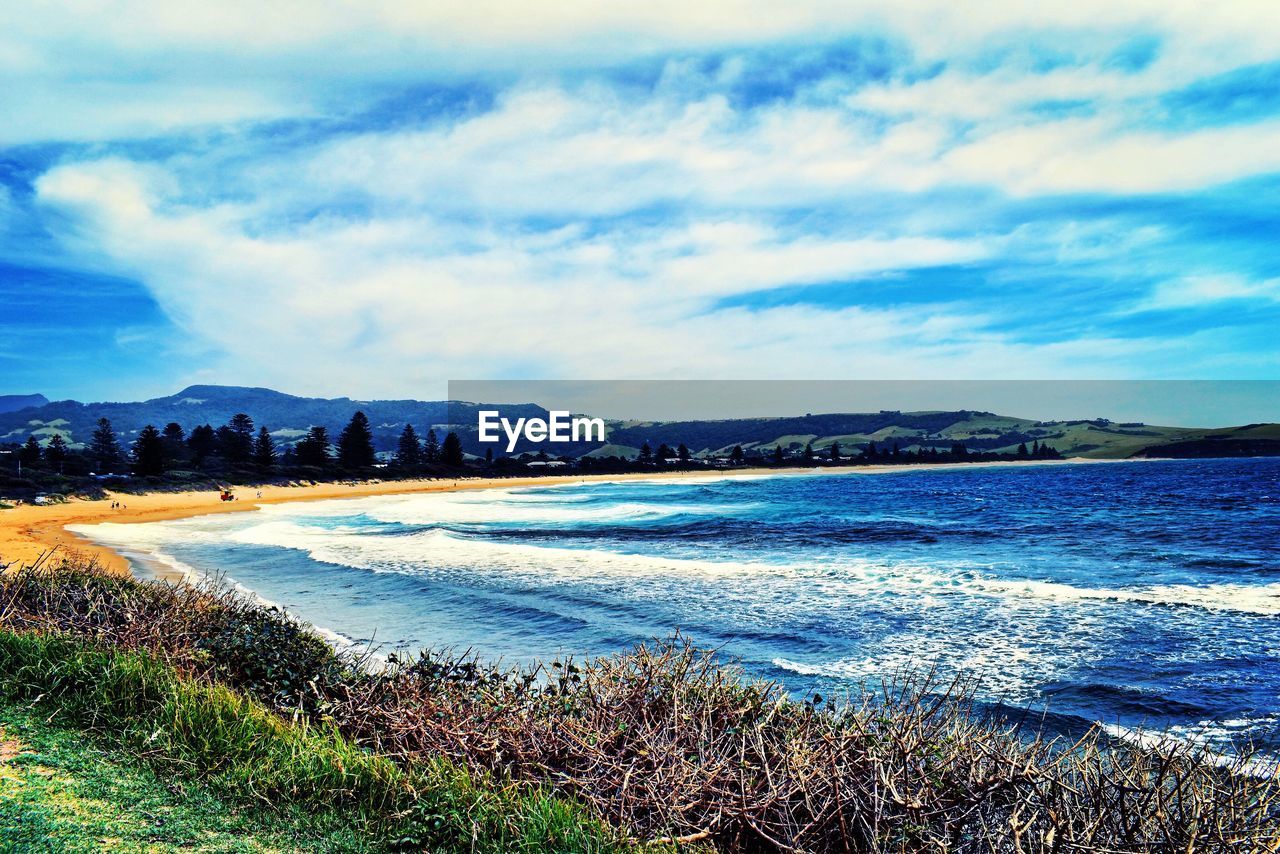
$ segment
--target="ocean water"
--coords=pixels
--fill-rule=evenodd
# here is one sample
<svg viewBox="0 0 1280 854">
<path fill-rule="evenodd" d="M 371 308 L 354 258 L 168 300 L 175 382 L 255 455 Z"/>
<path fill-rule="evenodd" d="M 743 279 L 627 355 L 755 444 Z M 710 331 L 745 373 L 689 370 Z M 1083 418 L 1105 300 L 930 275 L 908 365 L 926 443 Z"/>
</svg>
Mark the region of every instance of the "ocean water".
<svg viewBox="0 0 1280 854">
<path fill-rule="evenodd" d="M 256 512 L 141 525 L 87 525 L 82 532 L 134 555 L 197 573 L 217 572 L 326 630 L 357 642 L 373 640 L 385 649 L 445 646 L 507 661 L 609 652 L 677 631 L 795 692 L 841 693 L 913 670 L 972 676 L 984 701 L 1047 709 L 1049 726 L 1068 733 L 1098 721 L 1120 734 L 1135 726 L 1204 741 L 1225 752 L 1246 743 L 1280 755 L 1280 459 L 1249 459 L 918 470 L 902 472 L 613 482 L 275 505 Z"/>
</svg>

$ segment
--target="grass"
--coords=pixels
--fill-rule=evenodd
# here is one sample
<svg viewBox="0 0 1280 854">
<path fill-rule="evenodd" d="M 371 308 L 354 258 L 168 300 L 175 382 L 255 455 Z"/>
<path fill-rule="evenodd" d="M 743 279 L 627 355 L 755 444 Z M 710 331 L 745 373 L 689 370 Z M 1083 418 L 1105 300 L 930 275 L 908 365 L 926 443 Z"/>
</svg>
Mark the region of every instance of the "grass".
<svg viewBox="0 0 1280 854">
<path fill-rule="evenodd" d="M 101 745 L 97 739 L 86 739 L 84 729 L 55 723 L 29 705 L 0 704 L 0 851 L 34 851 L 55 849 L 64 852 L 90 852 L 103 850 L 252 852 L 357 851 L 368 846 L 346 828 L 321 828 L 314 818 L 298 811 L 276 814 L 240 808 L 219 798 L 214 787 L 193 779 L 165 780 L 129 750 Z"/>
<path fill-rule="evenodd" d="M 1117 743 L 1097 731 L 1067 745 L 980 713 L 962 686 L 909 681 L 853 703 L 794 702 L 775 684 L 751 681 L 680 639 L 641 646 L 606 658 L 507 670 L 430 650 L 371 671 L 366 661 L 339 655 L 298 622 L 225 591 L 146 583 L 110 576 L 91 566 L 69 564 L 49 573 L 32 567 L 0 576 L 0 688 L 12 701 L 35 702 L 172 772 L 199 776 L 232 804 L 283 806 L 346 822 L 343 826 L 381 845 L 476 850 L 604 850 L 627 846 L 626 838 L 688 841 L 733 851 L 1280 851 L 1280 783 L 1250 775 L 1247 755 L 1222 768 L 1197 748 Z"/>
<path fill-rule="evenodd" d="M 145 653 L 104 650 L 67 637 L 0 631 L 0 691 L 6 704 L 30 703 L 64 723 L 90 731 L 110 748 L 144 758 L 155 770 L 188 782 L 196 782 L 219 799 L 293 827 L 332 850 L 368 850 L 601 851 L 622 847 L 618 834 L 590 818 L 580 806 L 526 787 L 498 786 L 441 760 L 401 765 L 357 747 L 328 726 L 286 721 L 261 705 L 224 686 L 180 678 L 173 668 Z M 26 810 L 31 821 L 55 828 L 58 822 L 76 821 L 75 801 L 51 799 L 44 812 Z M 76 785 L 91 796 L 94 782 L 81 779 Z"/>
</svg>

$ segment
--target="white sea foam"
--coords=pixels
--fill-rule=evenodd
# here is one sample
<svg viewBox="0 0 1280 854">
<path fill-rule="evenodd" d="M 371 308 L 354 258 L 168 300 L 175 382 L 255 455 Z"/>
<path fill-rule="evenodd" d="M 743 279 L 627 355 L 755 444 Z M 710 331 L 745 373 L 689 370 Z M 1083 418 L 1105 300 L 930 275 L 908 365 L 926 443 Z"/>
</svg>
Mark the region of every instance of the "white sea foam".
<svg viewBox="0 0 1280 854">
<path fill-rule="evenodd" d="M 1202 761 L 1221 767 L 1233 768 L 1247 775 L 1262 778 L 1272 778 L 1280 773 L 1280 757 L 1262 753 L 1242 756 L 1236 752 L 1233 743 L 1235 739 L 1247 740 L 1249 731 L 1274 729 L 1277 724 L 1276 715 L 1264 718 L 1218 721 L 1202 721 L 1194 725 L 1172 727 L 1159 731 L 1128 727 L 1112 723 L 1099 723 L 1100 728 L 1112 737 L 1147 750 L 1166 753 L 1183 751 L 1189 745 L 1198 748 L 1196 756 Z"/>
<path fill-rule="evenodd" d="M 1058 603 L 1087 603 L 1181 607 L 1271 616 L 1280 614 L 1280 583 L 1250 585 L 1237 583 L 1142 585 L 1119 587 L 1090 587 L 1045 580 L 999 578 L 981 568 L 961 564 L 931 565 L 908 561 L 871 561 L 851 555 L 820 556 L 792 562 L 695 559 L 507 542 L 439 530 L 411 533 L 377 533 L 358 525 L 307 524 L 314 519 L 343 519 L 359 513 L 382 522 L 409 524 L 459 524 L 500 519 L 506 524 L 557 524 L 557 520 L 589 520 L 639 518 L 648 513 L 702 512 L 697 505 L 650 505 L 635 501 L 595 508 L 549 506 L 541 495 L 526 505 L 508 506 L 500 500 L 415 501 L 380 502 L 371 508 L 362 498 L 293 507 L 278 505 L 265 514 L 216 516 L 156 523 L 79 525 L 69 528 L 105 544 L 136 551 L 156 551 L 171 543 L 216 545 L 225 542 L 299 550 L 322 562 L 378 571 L 433 572 L 449 568 L 468 568 L 478 572 L 511 570 L 557 577 L 654 574 L 695 577 L 759 574 L 800 578 L 829 596 L 902 595 L 963 595 L 1008 601 L 1031 600 Z M 501 498 L 515 491 L 492 491 Z"/>
<path fill-rule="evenodd" d="M 1226 583 L 1202 585 L 1158 585 L 1127 588 L 1099 588 L 1079 587 L 1062 583 L 1033 580 L 978 579 L 970 583 L 976 590 L 1002 596 L 1024 596 L 1056 601 L 1101 600 L 1105 601 L 1193 607 L 1217 611 L 1231 611 L 1264 615 L 1280 615 L 1280 583 L 1261 585 Z"/>
</svg>

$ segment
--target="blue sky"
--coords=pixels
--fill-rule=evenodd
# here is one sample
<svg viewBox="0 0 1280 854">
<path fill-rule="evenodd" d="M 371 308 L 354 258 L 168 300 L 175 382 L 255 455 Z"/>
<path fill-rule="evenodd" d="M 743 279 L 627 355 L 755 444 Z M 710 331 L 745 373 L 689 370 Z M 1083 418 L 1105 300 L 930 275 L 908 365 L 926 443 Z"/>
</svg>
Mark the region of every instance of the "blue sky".
<svg viewBox="0 0 1280 854">
<path fill-rule="evenodd" d="M 1280 11 L 1274 3 L 1074 3 L 1056 10 L 1020 3 L 647 3 L 628 9 L 589 4 L 271 4 L 271 8 L 169 1 L 0 12 L 0 393 L 120 400 L 168 393 L 194 381 L 262 385 L 302 394 L 440 397 L 449 378 L 1242 379 L 1280 377 Z"/>
</svg>

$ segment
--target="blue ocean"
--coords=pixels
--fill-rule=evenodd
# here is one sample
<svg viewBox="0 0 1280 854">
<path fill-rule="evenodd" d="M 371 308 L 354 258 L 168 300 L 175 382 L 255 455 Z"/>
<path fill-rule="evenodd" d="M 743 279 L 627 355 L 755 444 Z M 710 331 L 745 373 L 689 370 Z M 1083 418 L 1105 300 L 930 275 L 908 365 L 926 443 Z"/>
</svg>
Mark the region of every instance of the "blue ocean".
<svg viewBox="0 0 1280 854">
<path fill-rule="evenodd" d="M 100 525 L 79 529 L 138 558 L 139 567 L 167 565 L 195 574 L 218 573 L 330 633 L 382 648 L 450 647 L 513 663 L 565 655 L 605 654 L 674 631 L 796 691 L 839 695 L 914 671 L 973 678 L 982 701 L 1047 710 L 1046 721 L 1066 732 L 1100 722 L 1119 735 L 1139 727 L 1229 750 L 1246 743 L 1280 755 L 1280 458 L 941 468 L 904 471 L 601 482 L 277 505 L 252 512 L 139 525 Z"/>
</svg>

